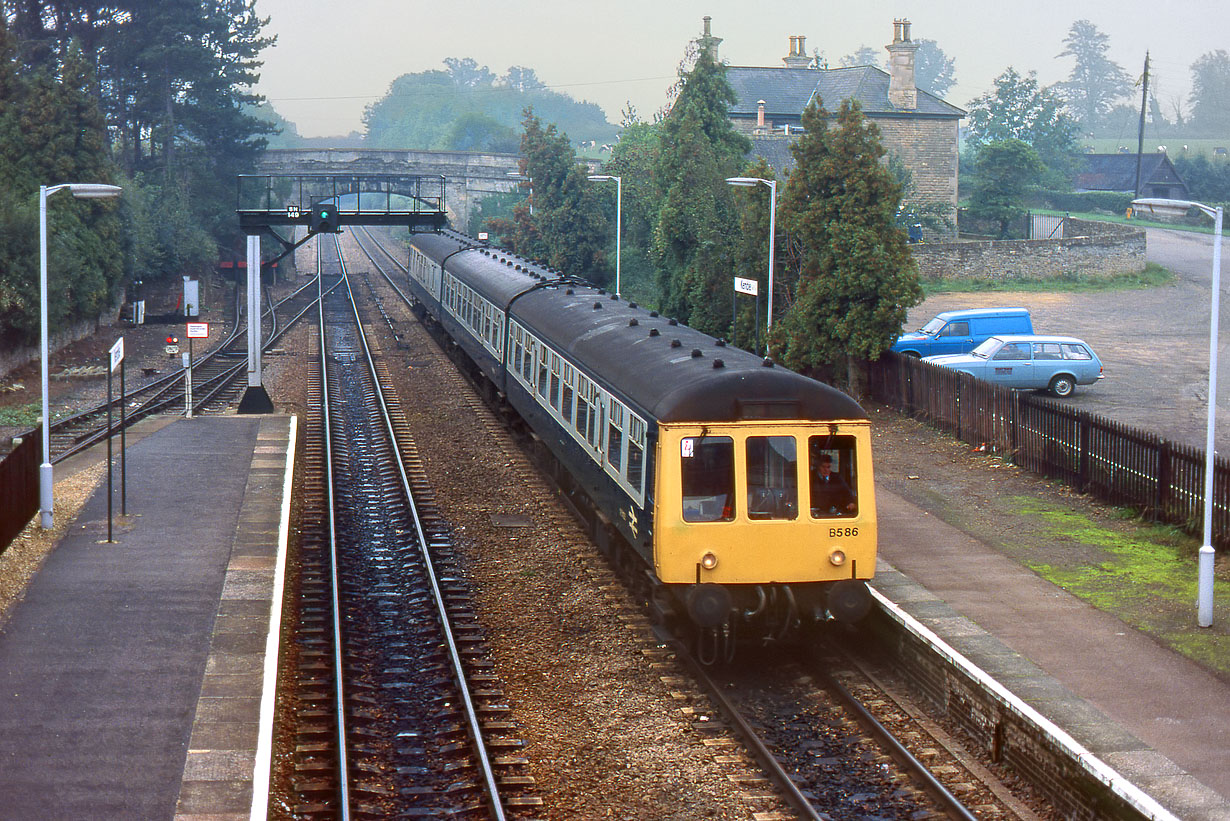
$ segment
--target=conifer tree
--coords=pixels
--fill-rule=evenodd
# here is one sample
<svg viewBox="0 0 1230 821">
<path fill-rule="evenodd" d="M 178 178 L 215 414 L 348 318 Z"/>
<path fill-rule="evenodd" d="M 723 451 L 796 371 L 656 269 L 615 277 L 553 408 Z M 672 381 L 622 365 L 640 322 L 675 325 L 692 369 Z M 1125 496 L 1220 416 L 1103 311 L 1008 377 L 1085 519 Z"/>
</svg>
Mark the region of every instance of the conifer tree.
<svg viewBox="0 0 1230 821">
<path fill-rule="evenodd" d="M 737 99 L 726 78 L 724 67 L 714 61 L 709 51 L 702 49 L 692 70 L 683 75 L 683 87 L 668 116 L 662 122 L 657 178 L 663 197 L 654 236 L 654 252 L 658 267 L 662 310 L 703 331 L 724 336 L 729 326 L 729 273 L 731 266 L 731 240 L 737 227 L 733 196 L 724 179 L 736 175 L 751 144 L 734 130 L 727 116 L 727 107 Z"/>
<path fill-rule="evenodd" d="M 819 103 L 813 100 L 801 117 L 805 134 L 791 147 L 797 165 L 787 181 L 779 212 L 799 261 L 790 308 L 773 329 L 772 348 L 788 367 L 839 376 L 844 366 L 851 391 L 859 393 L 865 361 L 877 359 L 898 335 L 909 308 L 922 300 L 916 265 L 908 249 L 905 232 L 894 224 L 901 191 L 884 162 L 878 128 L 864 117 L 856 101 L 845 100 L 831 128 Z"/>
<path fill-rule="evenodd" d="M 512 220 L 492 220 L 491 227 L 512 250 L 569 274 L 583 277 L 605 285 L 611 276 L 605 249 L 610 243 L 610 231 L 598 205 L 585 166 L 579 163 L 567 135 L 560 134 L 554 124 L 544 126 L 532 110 L 526 109 L 521 148 L 523 158 L 521 172 L 527 179 L 522 184 L 530 193 L 531 199 L 514 207 Z"/>
</svg>

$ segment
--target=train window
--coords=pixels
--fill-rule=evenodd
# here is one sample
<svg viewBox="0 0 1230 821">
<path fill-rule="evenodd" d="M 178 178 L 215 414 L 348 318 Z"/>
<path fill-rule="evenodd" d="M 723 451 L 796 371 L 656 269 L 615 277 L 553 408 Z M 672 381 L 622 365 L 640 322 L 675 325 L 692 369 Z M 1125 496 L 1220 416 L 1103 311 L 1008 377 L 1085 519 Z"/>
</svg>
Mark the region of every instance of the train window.
<svg viewBox="0 0 1230 821">
<path fill-rule="evenodd" d="M 683 519 L 688 522 L 733 521 L 735 483 L 734 444 L 731 437 L 705 437 L 688 437 L 681 440 L 681 480 Z"/>
<path fill-rule="evenodd" d="M 609 423 L 607 435 L 607 462 L 618 472 L 622 469 L 623 449 L 623 433 L 622 429 L 624 412 L 623 406 L 617 402 L 611 401 L 609 412 Z"/>
<path fill-rule="evenodd" d="M 561 362 L 560 357 L 556 354 L 552 352 L 551 357 L 550 395 L 549 402 L 557 411 L 560 407 L 560 380 Z"/>
<path fill-rule="evenodd" d="M 748 517 L 754 519 L 796 519 L 798 514 L 797 444 L 794 436 L 753 436 L 746 439 L 746 461 L 748 497 L 747 503 Z"/>
<path fill-rule="evenodd" d="M 583 376 L 578 376 L 576 403 L 576 409 L 575 428 L 578 434 L 584 438 L 588 439 L 587 422 L 589 415 L 589 381 Z"/>
<path fill-rule="evenodd" d="M 511 359 L 510 366 L 515 373 L 519 368 L 519 364 L 521 360 L 523 347 L 522 336 L 522 331 L 520 327 L 513 325 L 511 331 L 512 342 L 511 351 Z"/>
<path fill-rule="evenodd" d="M 574 390 L 573 388 L 574 370 L 570 365 L 564 364 L 564 370 L 562 388 L 562 404 L 560 409 L 565 422 L 571 423 L 573 416 Z"/>
<path fill-rule="evenodd" d="M 545 347 L 540 349 L 540 355 L 538 361 L 538 370 L 537 389 L 539 396 L 545 399 L 547 395 L 548 377 L 548 366 L 547 351 Z"/>
<path fill-rule="evenodd" d="M 628 450 L 626 474 L 629 483 L 638 494 L 642 488 L 644 464 L 645 422 L 634 415 L 630 415 L 628 427 Z"/>
<path fill-rule="evenodd" d="M 532 365 L 534 357 L 534 349 L 536 346 L 536 342 L 527 336 L 527 338 L 521 362 L 521 371 L 523 380 L 529 385 L 532 384 Z"/>
<path fill-rule="evenodd" d="M 856 445 L 854 437 L 846 435 L 814 435 L 809 438 L 808 452 L 809 459 L 810 510 L 813 518 L 827 518 L 853 516 L 858 515 Z"/>
</svg>

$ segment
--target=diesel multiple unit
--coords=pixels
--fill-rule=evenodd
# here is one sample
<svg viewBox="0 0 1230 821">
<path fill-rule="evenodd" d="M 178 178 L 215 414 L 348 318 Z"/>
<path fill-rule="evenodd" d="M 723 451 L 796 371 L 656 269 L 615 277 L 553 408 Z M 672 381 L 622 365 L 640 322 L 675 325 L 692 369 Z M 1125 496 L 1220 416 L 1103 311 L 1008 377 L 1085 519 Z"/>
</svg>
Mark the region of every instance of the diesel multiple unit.
<svg viewBox="0 0 1230 821">
<path fill-rule="evenodd" d="M 794 628 L 831 617 L 855 621 L 871 604 L 865 583 L 875 573 L 876 525 L 868 417 L 848 395 L 600 290 L 451 231 L 410 235 L 409 284 L 415 299 L 538 436 L 583 504 L 599 542 L 619 540 L 641 560 L 653 599 L 667 614 L 682 612 L 721 648 L 732 647 L 735 635 L 784 635 Z"/>
</svg>

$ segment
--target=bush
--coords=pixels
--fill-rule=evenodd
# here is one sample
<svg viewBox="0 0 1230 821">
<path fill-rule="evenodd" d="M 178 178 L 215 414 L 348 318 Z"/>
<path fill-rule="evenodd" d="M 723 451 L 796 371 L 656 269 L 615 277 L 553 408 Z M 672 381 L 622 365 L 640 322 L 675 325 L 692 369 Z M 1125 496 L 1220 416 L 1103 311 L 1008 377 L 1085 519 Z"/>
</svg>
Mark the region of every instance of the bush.
<svg viewBox="0 0 1230 821">
<path fill-rule="evenodd" d="M 1055 210 L 1084 213 L 1095 212 L 1102 212 L 1120 215 L 1124 214 L 1130 205 L 1134 195 L 1124 192 L 1107 192 L 1101 191 L 1073 192 L 1046 191 L 1041 193 L 1047 206 Z"/>
</svg>

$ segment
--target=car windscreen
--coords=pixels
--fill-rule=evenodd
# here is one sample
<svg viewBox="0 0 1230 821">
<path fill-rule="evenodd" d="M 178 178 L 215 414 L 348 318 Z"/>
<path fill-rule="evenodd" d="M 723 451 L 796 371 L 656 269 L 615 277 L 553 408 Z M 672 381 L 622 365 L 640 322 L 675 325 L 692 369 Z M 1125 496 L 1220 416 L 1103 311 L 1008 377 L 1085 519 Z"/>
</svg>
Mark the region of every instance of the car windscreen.
<svg viewBox="0 0 1230 821">
<path fill-rule="evenodd" d="M 991 337 L 981 343 L 971 351 L 971 355 L 985 359 L 997 350 L 1002 343 L 1000 339 L 996 337 Z"/>
<path fill-rule="evenodd" d="M 939 330 L 945 326 L 946 321 L 938 317 L 931 320 L 922 327 L 918 332 L 922 334 L 932 335 L 936 334 Z"/>
</svg>

